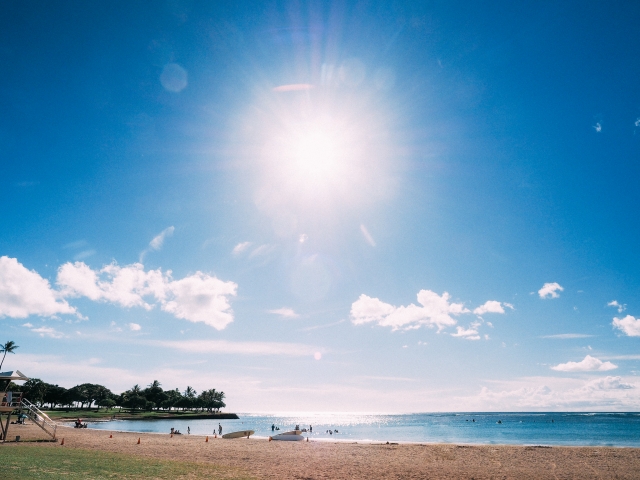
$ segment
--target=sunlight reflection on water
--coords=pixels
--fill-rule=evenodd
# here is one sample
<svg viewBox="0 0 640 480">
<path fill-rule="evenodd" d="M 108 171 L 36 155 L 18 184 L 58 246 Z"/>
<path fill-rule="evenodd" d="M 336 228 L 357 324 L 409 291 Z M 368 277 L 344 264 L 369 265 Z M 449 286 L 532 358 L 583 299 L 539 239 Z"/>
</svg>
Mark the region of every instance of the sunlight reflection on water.
<svg viewBox="0 0 640 480">
<path fill-rule="evenodd" d="M 313 433 L 304 433 L 313 440 L 441 443 L 494 444 L 596 445 L 640 447 L 640 413 L 595 414 L 573 413 L 477 413 L 389 415 L 355 414 L 300 413 L 283 415 L 239 414 L 239 420 L 208 420 L 166 419 L 146 421 L 142 420 L 120 420 L 89 423 L 90 428 L 145 432 L 168 433 L 173 426 L 185 434 L 189 426 L 193 435 L 212 435 L 220 422 L 224 433 L 252 428 L 258 437 L 266 437 L 273 434 L 293 429 L 297 425 L 307 429 L 313 425 Z M 272 432 L 271 425 L 279 427 L 279 431 Z"/>
</svg>

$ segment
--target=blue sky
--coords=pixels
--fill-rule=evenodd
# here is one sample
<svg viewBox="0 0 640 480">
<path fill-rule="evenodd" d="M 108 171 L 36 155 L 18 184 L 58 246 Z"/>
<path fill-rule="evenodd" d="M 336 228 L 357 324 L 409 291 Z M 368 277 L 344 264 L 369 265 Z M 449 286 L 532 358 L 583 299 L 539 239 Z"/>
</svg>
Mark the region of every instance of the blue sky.
<svg viewBox="0 0 640 480">
<path fill-rule="evenodd" d="M 398 2 L 238 2 L 232 5 L 178 0 L 146 3 L 4 2 L 0 22 L 0 162 L 0 333 L 21 346 L 3 365 L 66 387 L 85 382 L 103 383 L 116 392 L 157 379 L 167 388 L 223 389 L 233 411 L 348 411 L 395 412 L 473 410 L 639 410 L 640 272 L 639 238 L 640 116 L 639 8 L 632 4 L 495 2 L 491 5 L 445 2 L 422 5 Z"/>
</svg>

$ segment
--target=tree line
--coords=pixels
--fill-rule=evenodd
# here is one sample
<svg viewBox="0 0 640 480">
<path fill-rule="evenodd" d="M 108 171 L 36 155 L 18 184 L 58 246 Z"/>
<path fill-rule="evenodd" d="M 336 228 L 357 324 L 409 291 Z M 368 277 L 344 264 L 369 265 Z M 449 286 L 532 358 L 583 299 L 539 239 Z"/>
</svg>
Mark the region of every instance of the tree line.
<svg viewBox="0 0 640 480">
<path fill-rule="evenodd" d="M 88 383 L 80 384 L 68 389 L 57 385 L 53 385 L 36 378 L 32 378 L 20 386 L 10 382 L 7 390 L 23 392 L 23 397 L 42 408 L 47 406 L 52 409 L 58 408 L 77 409 L 89 409 L 95 407 L 109 409 L 116 407 L 134 410 L 158 411 L 163 410 L 181 410 L 204 411 L 216 413 L 227 405 L 224 403 L 225 393 L 214 389 L 204 390 L 199 394 L 189 385 L 184 392 L 180 392 L 178 388 L 171 390 L 163 390 L 159 381 L 155 380 L 145 388 L 135 385 L 130 389 L 120 394 L 115 394 L 105 386 Z"/>
</svg>

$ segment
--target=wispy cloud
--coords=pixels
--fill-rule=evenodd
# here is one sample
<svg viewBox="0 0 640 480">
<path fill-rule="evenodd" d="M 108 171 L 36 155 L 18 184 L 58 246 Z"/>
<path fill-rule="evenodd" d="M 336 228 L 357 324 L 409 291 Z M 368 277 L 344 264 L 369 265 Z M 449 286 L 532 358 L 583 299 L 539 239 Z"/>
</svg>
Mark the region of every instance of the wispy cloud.
<svg viewBox="0 0 640 480">
<path fill-rule="evenodd" d="M 35 328 L 31 323 L 26 323 L 22 326 L 27 328 L 31 331 L 38 334 L 42 337 L 57 338 L 55 339 L 63 338 L 65 335 L 62 333 L 51 327 L 41 327 Z"/>
<path fill-rule="evenodd" d="M 375 247 L 376 243 L 372 236 L 367 229 L 364 224 L 361 224 L 360 227 L 361 232 L 363 235 L 365 239 L 370 246 Z"/>
<path fill-rule="evenodd" d="M 233 248 L 232 253 L 234 255 L 238 255 L 246 250 L 252 243 L 253 242 L 246 241 L 244 242 L 239 243 Z"/>
<path fill-rule="evenodd" d="M 298 318 L 301 316 L 292 309 L 287 307 L 282 307 L 282 308 L 271 310 L 269 310 L 269 313 L 279 315 L 285 318 Z"/>
<path fill-rule="evenodd" d="M 141 252 L 139 261 L 142 263 L 146 254 L 152 251 L 159 251 L 162 247 L 166 238 L 172 236 L 175 230 L 175 226 L 170 226 L 165 229 L 153 238 L 149 244 L 148 248 Z"/>
<path fill-rule="evenodd" d="M 345 322 L 347 320 L 343 319 L 336 322 L 325 324 L 312 326 L 299 329 L 298 331 L 302 332 L 309 331 L 326 328 L 333 327 Z"/>
<path fill-rule="evenodd" d="M 405 377 L 382 376 L 361 376 L 360 378 L 368 380 L 382 381 L 401 382 L 418 382 L 419 380 L 413 378 Z"/>
<path fill-rule="evenodd" d="M 570 339 L 587 338 L 595 336 L 593 335 L 585 334 L 571 333 L 567 333 L 565 334 L 558 334 L 541 336 L 540 338 L 557 339 Z"/>
<path fill-rule="evenodd" d="M 598 122 L 592 127 L 594 128 L 596 132 L 600 133 L 602 130 L 602 124 L 599 122 Z"/>
<path fill-rule="evenodd" d="M 83 239 L 84 240 L 79 240 L 68 243 L 64 245 L 63 246 L 64 249 L 77 249 L 85 247 L 89 244 L 88 243 L 87 241 Z"/>
<path fill-rule="evenodd" d="M 550 367 L 553 370 L 567 372 L 577 372 L 600 371 L 608 371 L 619 367 L 608 361 L 604 362 L 596 358 L 589 355 L 586 355 L 582 361 L 578 362 L 569 362 Z"/>
<path fill-rule="evenodd" d="M 128 323 L 127 325 L 131 331 L 140 331 L 142 327 L 138 324 L 134 323 Z"/>
<path fill-rule="evenodd" d="M 545 283 L 542 288 L 538 291 L 539 297 L 543 299 L 548 298 L 559 298 L 559 293 L 565 289 L 561 285 L 556 282 L 552 283 Z"/>
<path fill-rule="evenodd" d="M 640 318 L 637 319 L 630 315 L 628 315 L 622 319 L 615 317 L 614 318 L 612 323 L 613 327 L 619 329 L 628 336 L 636 337 L 640 336 Z"/>
<path fill-rule="evenodd" d="M 184 341 L 150 341 L 149 344 L 178 350 L 190 353 L 256 355 L 297 356 L 314 356 L 316 352 L 326 353 L 326 349 L 308 345 L 295 343 L 263 342 L 245 341 L 247 342 L 235 342 L 223 340 L 186 340 Z"/>
<path fill-rule="evenodd" d="M 77 260 L 82 260 L 91 256 L 95 255 L 96 251 L 92 249 L 88 250 L 84 250 L 73 256 L 74 260 L 79 261 Z"/>
<path fill-rule="evenodd" d="M 274 247 L 273 245 L 264 244 L 257 247 L 249 254 L 249 258 L 254 258 L 254 257 L 266 255 L 272 251 L 273 251 Z"/>
<path fill-rule="evenodd" d="M 613 301 L 607 303 L 607 306 L 609 306 L 617 308 L 618 312 L 621 313 L 626 310 L 626 304 L 620 304 L 617 300 L 613 300 Z"/>
</svg>

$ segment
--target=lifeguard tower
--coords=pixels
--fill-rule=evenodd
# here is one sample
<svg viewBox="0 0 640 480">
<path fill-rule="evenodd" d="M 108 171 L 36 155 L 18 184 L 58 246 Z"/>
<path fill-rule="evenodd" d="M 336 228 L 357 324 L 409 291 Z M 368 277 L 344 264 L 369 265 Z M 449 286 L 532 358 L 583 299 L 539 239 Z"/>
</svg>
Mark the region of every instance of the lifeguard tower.
<svg viewBox="0 0 640 480">
<path fill-rule="evenodd" d="M 0 441 L 5 442 L 8 437 L 8 431 L 12 414 L 17 411 L 19 419 L 21 414 L 24 414 L 50 436 L 55 440 L 57 425 L 43 412 L 25 398 L 23 396 L 22 392 L 13 392 L 7 390 L 11 381 L 26 381 L 30 379 L 19 371 L 15 371 L 3 372 L 0 373 Z"/>
</svg>

